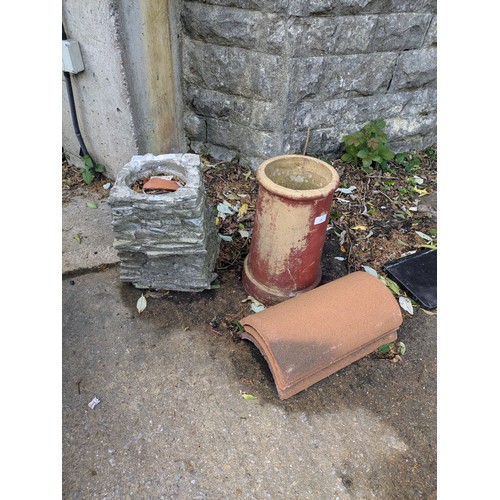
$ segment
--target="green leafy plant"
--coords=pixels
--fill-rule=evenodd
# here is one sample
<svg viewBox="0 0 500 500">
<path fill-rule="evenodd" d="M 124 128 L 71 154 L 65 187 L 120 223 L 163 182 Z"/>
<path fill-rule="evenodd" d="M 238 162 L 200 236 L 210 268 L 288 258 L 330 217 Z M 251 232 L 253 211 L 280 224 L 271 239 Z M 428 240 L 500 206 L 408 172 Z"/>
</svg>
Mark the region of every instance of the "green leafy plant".
<svg viewBox="0 0 500 500">
<path fill-rule="evenodd" d="M 416 170 L 420 167 L 421 158 L 418 154 L 409 152 L 405 152 L 401 153 L 397 153 L 395 156 L 394 161 L 398 164 L 404 167 L 405 171 L 412 172 Z"/>
<path fill-rule="evenodd" d="M 404 355 L 407 350 L 406 346 L 403 342 L 399 341 L 395 341 L 378 347 L 375 352 L 378 357 L 391 359 L 398 355 Z"/>
<path fill-rule="evenodd" d="M 242 334 L 240 333 L 246 332 L 240 323 L 240 322 L 236 321 L 231 323 L 237 328 L 237 334 Z"/>
<path fill-rule="evenodd" d="M 91 184 L 96 177 L 96 173 L 102 173 L 105 171 L 105 167 L 102 164 L 94 163 L 92 159 L 88 154 L 82 157 L 85 167 L 81 168 L 81 172 L 83 180 L 87 184 Z"/>
<path fill-rule="evenodd" d="M 367 170 L 373 167 L 385 171 L 389 171 L 387 162 L 394 158 L 394 154 L 387 145 L 388 138 L 384 131 L 386 124 L 384 120 L 375 120 L 364 125 L 361 130 L 347 135 L 343 137 L 346 153 L 340 158 L 344 161 L 357 165 L 361 165 L 363 169 Z"/>
<path fill-rule="evenodd" d="M 429 157 L 432 160 L 437 160 L 437 151 L 435 147 L 429 146 L 425 151 L 425 152 Z"/>
</svg>

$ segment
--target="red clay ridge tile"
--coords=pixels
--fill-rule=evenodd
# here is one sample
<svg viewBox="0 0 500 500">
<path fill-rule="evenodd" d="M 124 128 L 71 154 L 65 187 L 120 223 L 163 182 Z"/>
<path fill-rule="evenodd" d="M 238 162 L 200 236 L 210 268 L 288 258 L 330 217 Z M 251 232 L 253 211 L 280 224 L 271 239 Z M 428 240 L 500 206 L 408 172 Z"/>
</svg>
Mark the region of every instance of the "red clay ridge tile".
<svg viewBox="0 0 500 500">
<path fill-rule="evenodd" d="M 397 340 L 397 330 L 402 322 L 400 307 L 389 289 L 378 279 L 365 272 L 358 271 L 273 306 L 261 312 L 247 316 L 240 321 L 245 330 L 242 334 L 242 338 L 249 340 L 257 346 L 268 363 L 281 399 L 286 399 L 372 352 L 379 346 Z"/>
<path fill-rule="evenodd" d="M 176 191 L 180 186 L 174 181 L 165 179 L 157 178 L 151 178 L 144 184 L 143 188 L 145 191 L 150 190 Z"/>
</svg>

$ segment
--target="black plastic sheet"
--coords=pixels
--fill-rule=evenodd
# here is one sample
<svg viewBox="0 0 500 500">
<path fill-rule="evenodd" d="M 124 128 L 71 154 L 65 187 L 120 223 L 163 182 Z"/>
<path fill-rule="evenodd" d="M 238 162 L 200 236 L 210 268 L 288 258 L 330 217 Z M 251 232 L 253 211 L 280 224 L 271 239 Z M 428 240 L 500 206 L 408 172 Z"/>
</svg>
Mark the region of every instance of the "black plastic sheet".
<svg viewBox="0 0 500 500">
<path fill-rule="evenodd" d="M 409 294 L 412 298 L 418 302 L 426 309 L 431 310 L 437 308 L 437 250 L 431 249 L 416 253 L 388 263 L 382 266 L 387 275 Z"/>
</svg>

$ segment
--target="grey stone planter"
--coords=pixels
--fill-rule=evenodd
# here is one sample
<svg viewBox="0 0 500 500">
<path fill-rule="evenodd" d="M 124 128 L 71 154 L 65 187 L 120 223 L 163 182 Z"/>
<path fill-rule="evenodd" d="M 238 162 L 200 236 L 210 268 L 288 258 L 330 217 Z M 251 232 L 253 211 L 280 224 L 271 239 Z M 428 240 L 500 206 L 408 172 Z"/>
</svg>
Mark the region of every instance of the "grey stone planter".
<svg viewBox="0 0 500 500">
<path fill-rule="evenodd" d="M 201 291 L 209 288 L 215 276 L 213 272 L 219 249 L 220 242 L 216 229 L 214 216 L 206 201 L 200 157 L 194 154 L 167 154 L 156 156 L 149 154 L 142 156 L 134 156 L 120 172 L 110 193 L 109 202 L 112 209 L 114 242 L 121 264 L 120 279 L 142 289 L 189 291 Z M 176 191 L 160 194 L 149 194 L 134 191 L 131 187 L 136 180 L 146 177 L 175 175 L 186 183 Z"/>
</svg>

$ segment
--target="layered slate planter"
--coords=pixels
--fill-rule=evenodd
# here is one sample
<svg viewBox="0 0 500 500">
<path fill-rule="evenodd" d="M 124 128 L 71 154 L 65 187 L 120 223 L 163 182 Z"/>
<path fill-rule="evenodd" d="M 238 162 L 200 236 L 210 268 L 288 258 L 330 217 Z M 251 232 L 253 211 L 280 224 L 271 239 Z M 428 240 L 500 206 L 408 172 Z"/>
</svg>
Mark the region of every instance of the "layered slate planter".
<svg viewBox="0 0 500 500">
<path fill-rule="evenodd" d="M 114 238 L 114 246 L 117 250 L 121 265 L 120 280 L 134 284 L 135 288 L 145 289 L 187 291 L 201 291 L 209 288 L 215 276 L 213 272 L 218 255 L 220 242 L 217 234 L 214 217 L 206 201 L 200 157 L 194 154 L 167 154 L 156 156 L 149 154 L 135 157 L 121 170 L 111 191 L 109 201 L 112 211 Z M 147 191 L 138 192 L 131 188 L 138 180 L 157 176 L 170 176 L 180 179 L 180 187 L 176 191 L 149 195 Z"/>
</svg>

